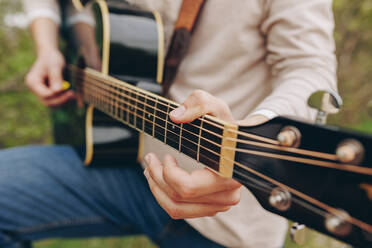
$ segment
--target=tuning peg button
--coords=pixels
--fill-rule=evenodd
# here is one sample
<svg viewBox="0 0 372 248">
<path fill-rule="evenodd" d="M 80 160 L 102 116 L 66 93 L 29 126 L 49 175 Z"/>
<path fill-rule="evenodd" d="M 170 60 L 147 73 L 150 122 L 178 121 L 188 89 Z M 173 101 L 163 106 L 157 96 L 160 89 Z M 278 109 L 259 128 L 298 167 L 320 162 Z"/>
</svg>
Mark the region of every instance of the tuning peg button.
<svg viewBox="0 0 372 248">
<path fill-rule="evenodd" d="M 348 139 L 340 143 L 336 150 L 336 155 L 339 161 L 343 163 L 359 164 L 363 159 L 364 155 L 364 149 L 362 145 L 359 141 L 352 139 Z"/>
<path fill-rule="evenodd" d="M 337 92 L 325 91 L 317 91 L 309 97 L 308 101 L 308 105 L 318 111 L 316 121 L 317 124 L 326 124 L 327 116 L 330 114 L 337 114 L 343 103 L 341 98 L 338 94 Z"/>
<path fill-rule="evenodd" d="M 291 226 L 290 231 L 290 237 L 292 241 L 298 245 L 303 245 L 305 244 L 307 239 L 307 235 L 306 226 L 302 224 L 296 223 L 295 223 Z"/>
<path fill-rule="evenodd" d="M 290 147 L 299 147 L 301 142 L 301 134 L 299 130 L 295 127 L 291 126 L 286 126 L 288 127 L 284 127 L 280 132 L 277 137 L 278 142 L 279 140 L 280 145 Z"/>
<path fill-rule="evenodd" d="M 336 235 L 340 236 L 344 236 L 349 235 L 352 229 L 352 226 L 348 220 L 350 217 L 347 212 L 343 211 L 344 210 L 339 210 L 337 214 L 338 215 L 328 214 L 326 217 L 325 222 L 325 226 L 328 231 Z"/>
<path fill-rule="evenodd" d="M 274 188 L 270 195 L 269 200 L 270 205 L 277 209 L 281 211 L 285 211 L 289 209 L 291 205 L 291 194 L 287 190 L 280 188 Z"/>
</svg>

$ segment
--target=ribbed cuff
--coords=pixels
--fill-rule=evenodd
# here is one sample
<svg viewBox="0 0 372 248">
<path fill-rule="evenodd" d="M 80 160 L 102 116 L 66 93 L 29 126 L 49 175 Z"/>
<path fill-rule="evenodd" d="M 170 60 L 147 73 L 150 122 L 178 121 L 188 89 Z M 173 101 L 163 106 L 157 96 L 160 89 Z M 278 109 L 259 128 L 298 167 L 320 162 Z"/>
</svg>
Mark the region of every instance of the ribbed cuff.
<svg viewBox="0 0 372 248">
<path fill-rule="evenodd" d="M 28 18 L 28 22 L 29 24 L 34 20 L 38 18 L 47 18 L 53 21 L 60 26 L 61 20 L 60 16 L 51 10 L 47 9 L 36 9 L 31 11 L 27 13 Z"/>
<path fill-rule="evenodd" d="M 80 12 L 70 16 L 67 20 L 67 25 L 71 26 L 75 24 L 80 22 L 85 23 L 93 27 L 95 27 L 96 24 L 94 19 L 89 13 L 85 12 Z"/>
<path fill-rule="evenodd" d="M 278 114 L 271 110 L 266 109 L 263 109 L 255 111 L 254 112 L 249 115 L 249 116 L 258 115 L 262 115 L 268 118 L 268 119 L 272 119 L 278 116 Z"/>
</svg>

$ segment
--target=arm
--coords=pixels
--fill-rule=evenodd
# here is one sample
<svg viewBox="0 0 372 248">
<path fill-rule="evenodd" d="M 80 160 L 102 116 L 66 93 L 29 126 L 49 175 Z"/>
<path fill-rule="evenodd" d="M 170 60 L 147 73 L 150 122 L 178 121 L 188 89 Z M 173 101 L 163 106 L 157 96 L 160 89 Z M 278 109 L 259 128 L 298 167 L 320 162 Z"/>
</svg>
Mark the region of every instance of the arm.
<svg viewBox="0 0 372 248">
<path fill-rule="evenodd" d="M 76 97 L 72 90 L 64 91 L 62 88 L 62 73 L 65 63 L 63 56 L 59 50 L 58 43 L 59 25 L 61 22 L 59 5 L 56 0 L 23 0 L 24 8 L 27 13 L 31 23 L 30 28 L 35 44 L 37 55 L 37 59 L 26 77 L 26 84 L 35 95 L 48 107 L 59 106 Z M 90 31 L 94 25 L 94 20 L 88 9 L 78 13 L 71 5 L 67 5 L 68 25 L 75 25 L 77 29 Z M 93 58 L 97 54 L 87 50 L 88 55 Z M 95 66 L 99 67 L 99 60 L 96 59 Z M 93 46 L 83 46 L 89 48 Z"/>
<path fill-rule="evenodd" d="M 63 57 L 58 48 L 58 25 L 60 21 L 58 4 L 52 0 L 37 1 L 25 0 L 24 3 L 24 7 L 27 12 L 31 22 L 30 28 L 35 44 L 37 57 L 25 80 L 27 85 L 30 89 L 40 100 L 45 106 L 58 106 L 74 98 L 74 93 L 71 91 L 63 91 L 62 86 L 62 72 L 65 62 Z"/>
<path fill-rule="evenodd" d="M 266 17 L 261 26 L 262 33 L 266 36 L 268 53 L 267 62 L 271 67 L 273 91 L 256 109 L 257 113 L 268 110 L 280 115 L 288 115 L 297 116 L 308 119 L 313 119 L 315 113 L 307 107 L 307 100 L 310 95 L 318 90 L 337 90 L 336 77 L 336 60 L 334 52 L 335 48 L 333 36 L 334 25 L 331 0 L 313 0 L 309 1 L 287 0 L 275 1 L 277 0 L 269 0 L 266 4 Z"/>
</svg>

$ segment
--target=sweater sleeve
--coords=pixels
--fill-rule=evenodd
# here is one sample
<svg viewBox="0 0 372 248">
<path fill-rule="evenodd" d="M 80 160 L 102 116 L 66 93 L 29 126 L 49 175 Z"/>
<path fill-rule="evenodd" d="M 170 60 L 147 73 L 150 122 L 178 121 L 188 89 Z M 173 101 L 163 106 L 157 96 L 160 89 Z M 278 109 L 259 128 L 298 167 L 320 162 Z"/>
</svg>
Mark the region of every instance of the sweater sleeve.
<svg viewBox="0 0 372 248">
<path fill-rule="evenodd" d="M 61 22 L 60 13 L 60 9 L 58 4 L 56 0 L 23 0 L 23 5 L 24 9 L 27 14 L 30 24 L 34 19 L 39 18 L 48 18 L 55 22 L 55 23 L 60 24 Z"/>
<path fill-rule="evenodd" d="M 334 24 L 331 0 L 267 0 L 266 11 L 267 15 L 261 26 L 261 31 L 266 36 L 268 54 L 266 62 L 270 65 L 272 78 L 272 93 L 258 106 L 254 112 L 257 113 L 268 111 L 280 115 L 290 115 L 310 119 L 314 118 L 314 112 L 307 105 L 307 99 L 313 93 L 318 90 L 326 90 L 337 91 L 336 74 L 336 60 L 334 52 L 335 48 L 333 36 Z"/>
<path fill-rule="evenodd" d="M 34 19 L 43 17 L 48 18 L 56 23 L 61 24 L 60 7 L 57 0 L 23 0 L 23 5 L 29 19 L 30 24 Z M 66 7 L 67 25 L 73 25 L 79 22 L 87 23 L 92 26 L 95 26 L 95 21 L 92 13 L 90 8 L 86 8 L 80 12 L 75 9 L 71 3 L 68 3 Z"/>
</svg>

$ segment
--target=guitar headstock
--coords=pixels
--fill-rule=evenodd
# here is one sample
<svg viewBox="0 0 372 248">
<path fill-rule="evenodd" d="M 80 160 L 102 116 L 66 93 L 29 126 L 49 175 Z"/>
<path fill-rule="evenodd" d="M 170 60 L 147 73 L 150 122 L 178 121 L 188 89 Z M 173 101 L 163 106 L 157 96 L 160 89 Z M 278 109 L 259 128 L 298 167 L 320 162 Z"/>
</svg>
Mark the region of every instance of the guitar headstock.
<svg viewBox="0 0 372 248">
<path fill-rule="evenodd" d="M 248 187 L 265 209 L 306 225 L 328 235 L 360 247 L 372 247 L 372 152 L 372 136 L 365 134 L 340 129 L 336 127 L 315 125 L 305 122 L 283 117 L 279 117 L 261 125 L 252 127 L 240 126 L 235 159 L 234 177 Z"/>
</svg>

